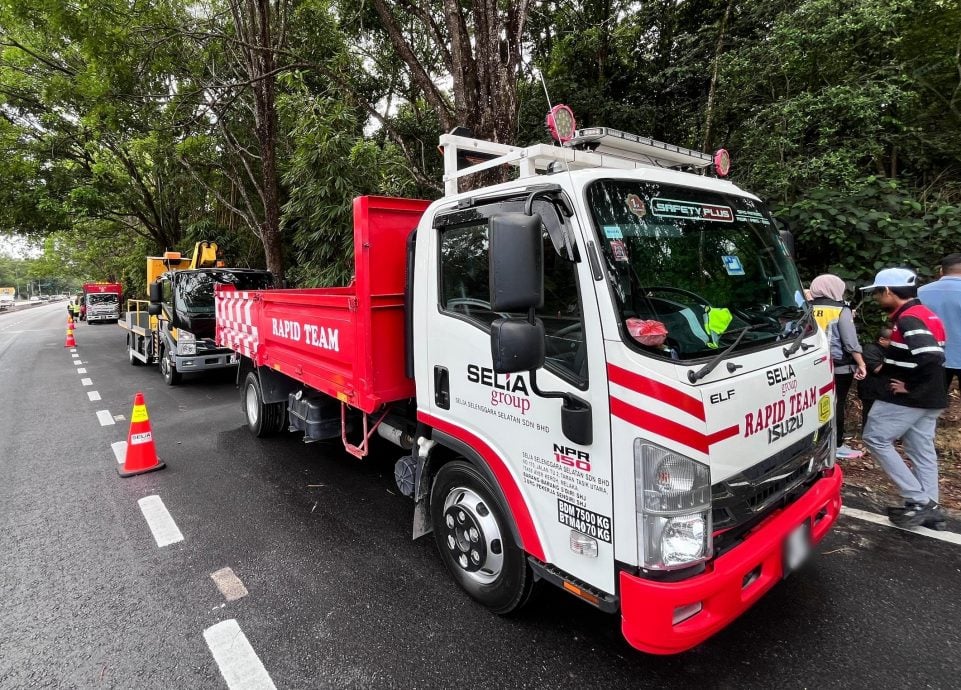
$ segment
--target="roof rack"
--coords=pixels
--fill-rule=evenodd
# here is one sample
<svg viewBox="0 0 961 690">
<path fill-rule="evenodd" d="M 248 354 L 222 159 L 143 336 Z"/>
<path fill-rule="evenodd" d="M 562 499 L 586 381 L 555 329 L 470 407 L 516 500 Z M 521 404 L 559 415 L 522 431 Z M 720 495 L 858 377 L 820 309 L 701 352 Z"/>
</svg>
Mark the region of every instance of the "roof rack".
<svg viewBox="0 0 961 690">
<path fill-rule="evenodd" d="M 518 168 L 518 179 L 556 171 L 595 168 L 634 169 L 647 167 L 668 168 L 705 168 L 711 164 L 713 158 L 708 154 L 601 126 L 576 130 L 573 140 L 566 146 L 543 144 L 520 147 L 477 139 L 452 133 L 441 135 L 439 142 L 444 158 L 445 195 L 458 194 L 458 179 L 506 164 Z"/>
</svg>

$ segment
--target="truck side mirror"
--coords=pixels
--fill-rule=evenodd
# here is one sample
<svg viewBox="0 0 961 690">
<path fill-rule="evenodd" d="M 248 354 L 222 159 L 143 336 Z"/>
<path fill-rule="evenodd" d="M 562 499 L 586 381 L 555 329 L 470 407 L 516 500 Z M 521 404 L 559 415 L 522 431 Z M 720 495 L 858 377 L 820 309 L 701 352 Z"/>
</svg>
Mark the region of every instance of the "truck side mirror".
<svg viewBox="0 0 961 690">
<path fill-rule="evenodd" d="M 149 316 L 159 316 L 162 311 L 162 305 L 158 302 L 149 302 L 147 310 Z"/>
<path fill-rule="evenodd" d="M 544 280 L 543 263 L 542 221 L 539 214 L 506 213 L 492 216 L 489 221 L 489 284 L 491 311 L 521 311 L 541 307 L 543 303 L 543 284 Z"/>
<path fill-rule="evenodd" d="M 155 282 L 149 285 L 149 299 L 150 303 L 161 303 L 163 298 L 162 286 L 160 282 Z"/>
<path fill-rule="evenodd" d="M 522 318 L 500 318 L 491 323 L 491 347 L 493 368 L 496 373 L 511 373 L 534 370 L 543 366 L 545 359 L 545 332 L 543 322 L 539 319 L 534 319 L 534 324 Z"/>
</svg>

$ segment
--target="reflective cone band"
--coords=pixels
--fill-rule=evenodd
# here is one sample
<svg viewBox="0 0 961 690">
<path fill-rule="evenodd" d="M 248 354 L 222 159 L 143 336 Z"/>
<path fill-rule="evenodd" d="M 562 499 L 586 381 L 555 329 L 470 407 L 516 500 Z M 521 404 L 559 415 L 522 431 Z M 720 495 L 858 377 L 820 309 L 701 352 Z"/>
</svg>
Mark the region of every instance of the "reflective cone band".
<svg viewBox="0 0 961 690">
<path fill-rule="evenodd" d="M 123 466 L 118 468 L 118 473 L 123 477 L 128 477 L 164 468 L 165 464 L 157 456 L 147 410 L 142 392 L 137 392 L 131 416 L 131 422 L 128 433 L 126 453 Z"/>
<path fill-rule="evenodd" d="M 71 324 L 68 324 L 66 335 L 65 348 L 73 348 L 77 347 L 76 342 L 74 338 L 74 332 Z"/>
</svg>

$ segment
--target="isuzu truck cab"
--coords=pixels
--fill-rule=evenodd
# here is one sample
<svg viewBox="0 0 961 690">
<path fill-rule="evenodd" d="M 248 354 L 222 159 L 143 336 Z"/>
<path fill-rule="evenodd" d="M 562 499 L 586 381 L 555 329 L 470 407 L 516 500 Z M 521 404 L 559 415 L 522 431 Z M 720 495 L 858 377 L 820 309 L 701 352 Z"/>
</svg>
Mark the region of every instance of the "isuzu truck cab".
<svg viewBox="0 0 961 690">
<path fill-rule="evenodd" d="M 308 440 L 340 436 L 348 450 L 361 457 L 374 430 L 406 449 L 394 471 L 400 490 L 415 501 L 413 536 L 432 533 L 451 576 L 469 595 L 501 614 L 523 605 L 535 580 L 545 580 L 605 611 L 619 614 L 625 639 L 638 650 L 665 655 L 691 649 L 728 624 L 801 564 L 840 514 L 841 470 L 835 466 L 832 365 L 827 340 L 814 322 L 791 257 L 770 213 L 756 196 L 707 171 L 727 160 L 605 128 L 592 128 L 567 137 L 563 145 L 507 146 L 451 134 L 442 136 L 447 194 L 435 202 L 365 197 L 355 200 L 355 281 L 348 287 L 307 290 L 217 291 L 217 340 L 241 354 L 239 378 L 247 423 L 257 436 L 287 429 L 302 431 Z M 504 164 L 519 169 L 516 181 L 459 193 L 461 177 Z"/>
</svg>

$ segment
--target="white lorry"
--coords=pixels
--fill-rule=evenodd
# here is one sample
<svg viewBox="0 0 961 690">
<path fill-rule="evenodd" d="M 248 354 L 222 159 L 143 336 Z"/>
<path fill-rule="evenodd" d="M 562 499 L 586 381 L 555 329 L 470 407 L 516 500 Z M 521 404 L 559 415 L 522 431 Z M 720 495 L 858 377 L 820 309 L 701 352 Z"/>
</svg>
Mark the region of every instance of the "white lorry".
<svg viewBox="0 0 961 690">
<path fill-rule="evenodd" d="M 363 457 L 373 430 L 407 450 L 394 470 L 400 491 L 414 499 L 414 537 L 433 531 L 441 557 L 455 581 L 471 596 L 501 614 L 523 605 L 535 580 L 545 580 L 603 610 L 619 613 L 628 643 L 649 653 L 676 653 L 692 648 L 728 624 L 801 563 L 840 514 L 841 471 L 834 462 L 833 369 L 826 338 L 812 318 L 794 265 L 768 211 L 757 197 L 706 171 L 724 159 L 628 134 L 596 128 L 579 131 L 562 146 L 513 147 L 450 134 L 442 137 L 447 195 L 433 203 L 365 196 L 355 201 L 355 280 L 349 287 L 259 291 L 217 290 L 217 341 L 241 354 L 240 382 L 247 425 L 258 436 L 295 428 L 311 439 L 341 437 L 348 451 Z M 518 167 L 518 179 L 496 186 L 458 193 L 459 178 L 501 164 Z M 465 156 L 476 163 L 458 170 Z"/>
</svg>

